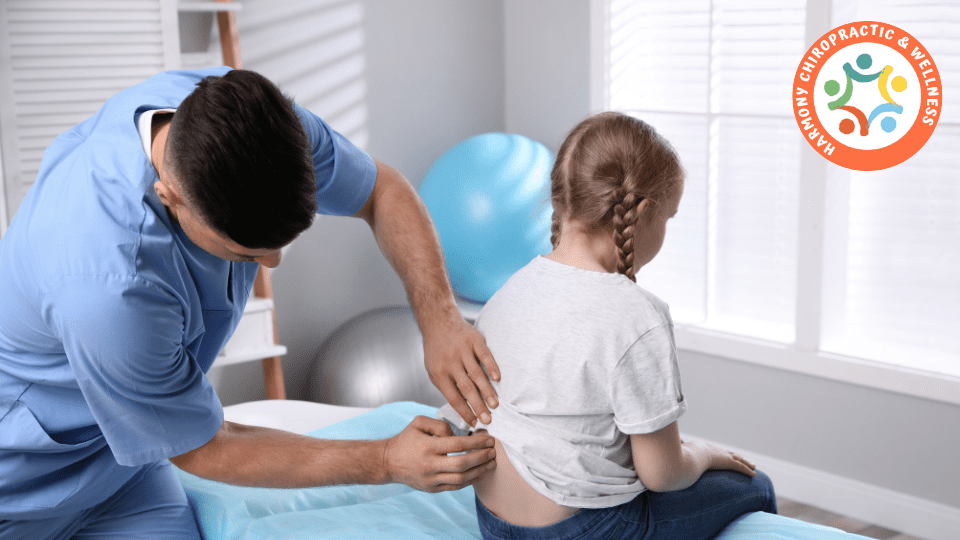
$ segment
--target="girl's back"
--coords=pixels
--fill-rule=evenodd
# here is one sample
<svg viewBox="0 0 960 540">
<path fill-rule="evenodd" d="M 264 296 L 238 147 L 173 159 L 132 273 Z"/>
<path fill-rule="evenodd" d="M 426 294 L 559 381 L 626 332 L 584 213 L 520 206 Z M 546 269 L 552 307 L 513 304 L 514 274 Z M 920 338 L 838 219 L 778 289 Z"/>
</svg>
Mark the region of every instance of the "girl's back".
<svg viewBox="0 0 960 540">
<path fill-rule="evenodd" d="M 498 469 L 475 486 L 479 499 L 500 518 L 530 525 L 546 525 L 574 513 L 576 508 L 609 507 L 629 501 L 644 489 L 633 468 L 628 432 L 655 430 L 676 420 L 684 411 L 668 310 L 664 304 L 623 275 L 586 270 L 539 257 L 516 274 L 487 304 L 476 323 L 503 373 L 497 390 L 500 401 L 488 430 L 498 441 Z"/>
</svg>

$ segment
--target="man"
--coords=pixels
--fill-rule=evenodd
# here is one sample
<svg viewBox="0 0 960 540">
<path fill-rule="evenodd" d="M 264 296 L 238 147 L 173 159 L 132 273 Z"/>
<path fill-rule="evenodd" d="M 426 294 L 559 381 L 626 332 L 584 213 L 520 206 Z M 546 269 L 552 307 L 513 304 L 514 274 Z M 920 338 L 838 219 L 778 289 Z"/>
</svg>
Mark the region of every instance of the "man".
<svg viewBox="0 0 960 540">
<path fill-rule="evenodd" d="M 46 151 L 37 179 L 0 244 L 0 489 L 0 538 L 91 538 L 109 534 L 125 538 L 196 538 L 198 526 L 169 463 L 202 477 L 240 485 L 281 487 L 400 482 L 425 491 L 460 489 L 494 466 L 491 437 L 454 437 L 445 423 L 420 416 L 394 438 L 381 441 L 327 441 L 224 421 L 219 401 L 204 374 L 239 321 L 259 264 L 276 267 L 283 247 L 309 226 L 315 213 L 356 216 L 369 222 L 380 247 L 403 281 L 424 336 L 427 368 L 432 380 L 466 420 L 487 419 L 497 400 L 483 369 L 497 379 L 496 366 L 480 335 L 460 315 L 454 303 L 435 232 L 414 190 L 397 171 L 370 158 L 312 114 L 287 100 L 272 83 L 253 72 L 218 68 L 196 72 L 164 72 L 111 98 L 96 115 L 57 138 Z"/>
</svg>

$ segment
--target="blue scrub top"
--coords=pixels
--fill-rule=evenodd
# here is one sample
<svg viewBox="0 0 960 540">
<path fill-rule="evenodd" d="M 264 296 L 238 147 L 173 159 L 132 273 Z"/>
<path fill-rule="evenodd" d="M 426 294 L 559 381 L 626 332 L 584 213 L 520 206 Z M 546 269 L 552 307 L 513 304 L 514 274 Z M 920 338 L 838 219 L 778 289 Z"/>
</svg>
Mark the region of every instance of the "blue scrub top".
<svg viewBox="0 0 960 540">
<path fill-rule="evenodd" d="M 144 110 L 177 107 L 203 77 L 225 73 L 229 67 L 161 73 L 110 98 L 96 115 L 58 137 L 45 152 L 38 176 L 0 244 L 0 520 L 38 518 L 68 514 L 103 502 L 147 464 L 185 453 L 208 442 L 221 426 L 224 412 L 205 374 L 240 319 L 258 268 L 257 263 L 224 261 L 199 249 L 168 216 L 153 187 L 159 176 L 144 153 L 135 121 Z M 307 110 L 296 107 L 313 147 L 319 213 L 349 216 L 359 210 L 372 192 L 376 177 L 375 161 Z"/>
</svg>

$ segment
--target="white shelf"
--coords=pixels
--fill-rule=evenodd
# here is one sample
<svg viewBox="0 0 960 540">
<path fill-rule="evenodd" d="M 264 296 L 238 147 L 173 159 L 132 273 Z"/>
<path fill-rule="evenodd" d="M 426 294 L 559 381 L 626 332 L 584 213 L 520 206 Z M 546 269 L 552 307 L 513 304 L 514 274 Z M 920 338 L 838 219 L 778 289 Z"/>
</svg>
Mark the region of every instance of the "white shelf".
<svg viewBox="0 0 960 540">
<path fill-rule="evenodd" d="M 242 5 L 235 3 L 227 3 L 205 2 L 196 1 L 194 2 L 180 2 L 176 5 L 179 12 L 212 12 L 235 11 L 242 10 Z"/>
<path fill-rule="evenodd" d="M 286 347 L 274 343 L 273 300 L 264 298 L 253 297 L 248 300 L 243 315 L 235 331 L 214 362 L 213 367 L 222 366 L 264 359 L 284 355 L 287 351 Z"/>
<path fill-rule="evenodd" d="M 212 367 L 218 367 L 269 358 L 286 354 L 287 348 L 282 345 L 273 345 L 273 346 L 261 348 L 253 348 L 247 349 L 228 355 L 219 355 L 216 359 Z"/>
</svg>

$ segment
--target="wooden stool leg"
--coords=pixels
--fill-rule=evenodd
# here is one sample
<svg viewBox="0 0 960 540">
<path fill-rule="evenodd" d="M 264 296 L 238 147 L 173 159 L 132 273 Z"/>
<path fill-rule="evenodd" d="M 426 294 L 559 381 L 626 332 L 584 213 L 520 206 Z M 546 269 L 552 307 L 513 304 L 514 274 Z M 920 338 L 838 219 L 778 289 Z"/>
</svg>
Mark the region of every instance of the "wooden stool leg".
<svg viewBox="0 0 960 540">
<path fill-rule="evenodd" d="M 277 356 L 263 360 L 265 390 L 267 399 L 286 399 L 284 378 L 281 358 Z M 273 298 L 269 269 L 260 264 L 254 285 L 254 296 L 262 298 Z M 271 314 L 275 344 L 279 344 L 279 339 L 275 311 L 271 308 Z"/>
<path fill-rule="evenodd" d="M 242 63 L 240 54 L 239 33 L 237 24 L 235 11 L 219 11 L 217 14 L 218 27 L 224 64 L 235 69 L 242 69 Z M 215 0 L 219 3 L 231 3 L 233 0 Z"/>
</svg>

